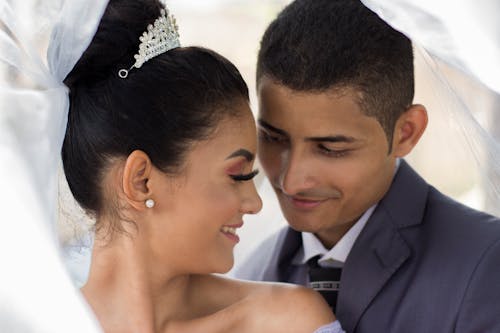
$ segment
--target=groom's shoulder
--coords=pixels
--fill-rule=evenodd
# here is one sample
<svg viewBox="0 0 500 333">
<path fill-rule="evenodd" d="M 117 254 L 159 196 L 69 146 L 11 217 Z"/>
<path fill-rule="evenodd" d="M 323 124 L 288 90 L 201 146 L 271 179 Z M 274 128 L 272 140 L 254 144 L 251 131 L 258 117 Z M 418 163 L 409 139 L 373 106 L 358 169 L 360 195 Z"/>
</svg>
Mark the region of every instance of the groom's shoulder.
<svg viewBox="0 0 500 333">
<path fill-rule="evenodd" d="M 467 256 L 475 257 L 500 243 L 500 219 L 487 213 L 467 206 L 443 194 L 431 186 L 429 192 L 422 225 L 428 241 L 433 240 L 440 245 L 436 248 L 456 249 L 457 252 L 463 253 L 467 253 Z"/>
<path fill-rule="evenodd" d="M 285 240 L 287 235 L 290 231 L 290 226 L 284 226 L 269 235 L 260 242 L 250 254 L 249 257 L 250 261 L 252 258 L 265 256 L 274 254 L 279 251 L 283 244 Z"/>
<path fill-rule="evenodd" d="M 259 242 L 257 246 L 246 256 L 242 262 L 236 265 L 233 271 L 230 275 L 239 279 L 258 280 L 263 280 L 267 268 L 273 265 L 272 261 L 276 260 L 276 256 L 280 250 L 290 229 L 287 225 L 282 227 Z"/>
<path fill-rule="evenodd" d="M 389 191 L 384 199 L 381 203 L 396 219 L 402 219 L 410 221 L 415 221 L 410 224 L 411 226 L 421 219 L 424 225 L 432 229 L 437 228 L 470 229 L 474 232 L 484 232 L 483 229 L 488 230 L 498 230 L 500 227 L 500 220 L 499 218 L 473 208 L 469 207 L 442 193 L 423 178 L 407 162 L 402 160 L 399 169 Z"/>
<path fill-rule="evenodd" d="M 468 229 L 473 229 L 481 232 L 483 229 L 488 230 L 500 230 L 500 218 L 479 210 L 472 208 L 461 203 L 438 191 L 434 187 L 430 186 L 426 210 L 426 218 L 431 219 L 446 225 Z"/>
<path fill-rule="evenodd" d="M 392 185 L 386 196 L 379 204 L 379 208 L 393 223 L 414 250 L 423 249 L 427 251 L 434 249 L 434 254 L 440 256 L 449 253 L 465 253 L 472 258 L 476 258 L 500 241 L 500 219 L 494 216 L 463 204 L 443 193 L 427 182 L 405 161 L 401 161 L 400 166 Z"/>
</svg>

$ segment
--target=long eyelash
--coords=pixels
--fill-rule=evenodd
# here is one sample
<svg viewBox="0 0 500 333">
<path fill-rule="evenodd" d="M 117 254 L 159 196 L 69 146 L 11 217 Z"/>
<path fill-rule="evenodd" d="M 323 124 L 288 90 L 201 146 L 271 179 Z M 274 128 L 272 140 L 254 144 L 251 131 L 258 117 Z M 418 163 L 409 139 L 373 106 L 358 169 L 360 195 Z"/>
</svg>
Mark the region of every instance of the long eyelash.
<svg viewBox="0 0 500 333">
<path fill-rule="evenodd" d="M 233 180 L 238 181 L 248 181 L 253 179 L 259 172 L 259 170 L 257 169 L 248 174 L 232 175 L 230 175 Z"/>
</svg>

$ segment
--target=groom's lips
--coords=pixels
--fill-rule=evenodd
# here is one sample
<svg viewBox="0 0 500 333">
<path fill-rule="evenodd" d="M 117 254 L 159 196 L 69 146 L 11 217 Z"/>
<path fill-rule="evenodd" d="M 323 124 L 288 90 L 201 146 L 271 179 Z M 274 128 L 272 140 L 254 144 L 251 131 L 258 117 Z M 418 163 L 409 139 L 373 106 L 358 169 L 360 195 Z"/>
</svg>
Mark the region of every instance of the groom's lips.
<svg viewBox="0 0 500 333">
<path fill-rule="evenodd" d="M 322 200 L 316 199 L 316 200 L 300 198 L 296 197 L 288 197 L 294 207 L 301 209 L 312 209 L 320 205 L 328 199 L 320 199 Z"/>
<path fill-rule="evenodd" d="M 285 194 L 281 191 L 280 195 L 294 207 L 294 208 L 302 210 L 311 210 L 319 206 L 323 203 L 329 199 L 330 198 L 308 198 L 297 196 L 290 196 Z"/>
</svg>

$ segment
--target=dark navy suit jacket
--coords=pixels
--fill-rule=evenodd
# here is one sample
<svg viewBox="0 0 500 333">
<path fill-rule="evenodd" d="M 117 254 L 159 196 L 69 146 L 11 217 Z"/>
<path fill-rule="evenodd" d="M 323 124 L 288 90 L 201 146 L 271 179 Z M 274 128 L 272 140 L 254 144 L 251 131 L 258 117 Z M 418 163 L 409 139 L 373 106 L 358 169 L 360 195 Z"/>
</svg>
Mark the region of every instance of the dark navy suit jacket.
<svg viewBox="0 0 500 333">
<path fill-rule="evenodd" d="M 439 333 L 452 332 L 463 333 L 484 332 L 500 333 L 500 220 L 484 213 L 473 210 L 450 199 L 425 182 L 406 162 L 402 161 L 389 191 L 380 202 L 356 241 L 344 264 L 336 315 L 346 332 L 364 332 Z M 239 278 L 253 280 L 291 282 L 289 278 L 296 267 L 290 262 L 302 245 L 300 233 L 287 227 L 265 241 L 234 275 Z"/>
</svg>

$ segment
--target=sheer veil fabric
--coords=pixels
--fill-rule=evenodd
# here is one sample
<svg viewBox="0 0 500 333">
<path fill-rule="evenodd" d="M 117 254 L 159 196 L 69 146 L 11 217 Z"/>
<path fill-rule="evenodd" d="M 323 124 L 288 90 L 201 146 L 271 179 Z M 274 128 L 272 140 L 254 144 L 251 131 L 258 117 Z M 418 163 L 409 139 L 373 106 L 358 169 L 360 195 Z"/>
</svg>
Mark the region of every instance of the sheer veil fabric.
<svg viewBox="0 0 500 333">
<path fill-rule="evenodd" d="M 0 236 L 0 261 L 2 268 L 0 279 L 0 332 L 101 332 L 90 310 L 72 283 L 64 266 L 56 232 L 59 155 L 66 124 L 68 106 L 67 89 L 61 82 L 73 67 L 92 39 L 107 2 L 102 0 L 0 0 L 0 175 L 1 179 L 0 208 L 3 224 Z M 431 120 L 428 132 L 436 134 L 427 145 L 424 138 L 421 147 L 414 152 L 415 160 L 424 161 L 421 168 L 425 177 L 427 165 L 437 175 L 436 180 L 455 176 L 458 185 L 475 191 L 473 184 L 481 183 L 479 208 L 500 215 L 500 93 L 500 24 L 496 17 L 500 10 L 500 3 L 496 0 L 486 0 L 479 3 L 457 0 L 450 9 L 435 0 L 361 0 L 390 24 L 410 37 L 416 45 L 417 69 L 426 74 L 417 85 L 416 103 L 421 93 L 427 92 L 435 98 L 433 105 L 426 102 Z M 443 145 L 435 156 L 425 147 Z M 272 206 L 272 214 L 279 214 L 279 205 Z"/>
<path fill-rule="evenodd" d="M 410 162 L 434 185 L 446 193 L 473 207 L 500 216 L 500 22 L 497 15 L 500 11 L 500 3 L 496 0 L 487 0 L 477 3 L 466 0 L 458 0 L 451 3 L 429 0 L 362 0 L 363 3 L 396 29 L 404 33 L 413 41 L 416 51 L 416 93 L 415 102 L 426 105 L 429 113 L 429 126 L 421 142 L 409 158 Z"/>
<path fill-rule="evenodd" d="M 89 308 L 73 285 L 62 262 L 55 229 L 56 216 L 58 171 L 61 147 L 66 125 L 68 106 L 67 90 L 62 81 L 76 63 L 94 35 L 107 2 L 103 0 L 0 0 L 0 173 L 2 188 L 0 192 L 0 209 L 4 223 L 0 235 L 0 261 L 3 265 L 0 280 L 0 332 L 100 332 L 99 327 Z"/>
</svg>

